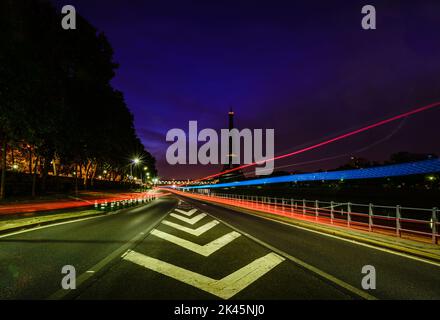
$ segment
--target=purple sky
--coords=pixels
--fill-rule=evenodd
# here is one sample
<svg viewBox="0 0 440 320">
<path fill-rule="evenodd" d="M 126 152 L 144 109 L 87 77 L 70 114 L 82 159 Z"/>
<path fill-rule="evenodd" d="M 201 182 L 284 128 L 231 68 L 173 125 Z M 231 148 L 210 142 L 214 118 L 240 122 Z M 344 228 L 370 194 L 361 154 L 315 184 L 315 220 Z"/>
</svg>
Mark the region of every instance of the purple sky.
<svg viewBox="0 0 440 320">
<path fill-rule="evenodd" d="M 367 1 L 377 9 L 377 30 L 367 31 L 361 29 L 361 9 L 365 1 L 195 1 L 131 1 L 56 0 L 57 5 L 71 4 L 99 30 L 106 34 L 115 52 L 115 61 L 121 65 L 112 84 L 125 94 L 126 102 L 134 114 L 137 131 L 147 149 L 156 157 L 160 176 L 168 178 L 194 178 L 217 172 L 220 167 L 199 165 L 169 166 L 165 159 L 166 148 L 165 133 L 173 127 L 187 130 L 188 120 L 198 120 L 200 128 L 226 128 L 227 112 L 231 105 L 236 113 L 236 123 L 239 128 L 275 128 L 275 154 L 281 154 L 334 136 L 401 112 L 440 100 L 440 1 Z M 287 167 L 282 170 L 310 170 L 331 168 L 347 161 L 350 154 L 382 161 L 393 152 L 404 151 L 440 154 L 440 110 L 433 110 L 306 154 L 276 162 L 275 166 L 314 161 L 310 164 Z"/>
</svg>

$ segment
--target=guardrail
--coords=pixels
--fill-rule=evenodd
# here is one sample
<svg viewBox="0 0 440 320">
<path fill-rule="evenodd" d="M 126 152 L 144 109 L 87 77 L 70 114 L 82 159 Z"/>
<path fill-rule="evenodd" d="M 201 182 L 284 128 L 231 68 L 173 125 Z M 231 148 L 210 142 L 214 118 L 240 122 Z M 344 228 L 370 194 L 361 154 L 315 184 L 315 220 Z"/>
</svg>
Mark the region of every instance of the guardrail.
<svg viewBox="0 0 440 320">
<path fill-rule="evenodd" d="M 267 197 L 263 196 L 245 195 L 221 193 L 201 193 L 194 190 L 179 193 L 189 193 L 200 198 L 206 198 L 227 204 L 264 212 L 295 218 L 354 229 L 358 229 L 371 232 L 385 233 L 385 234 L 408 238 L 419 241 L 431 241 L 434 245 L 438 243 L 440 224 L 438 220 L 440 210 L 435 207 L 430 209 L 395 206 L 384 206 L 371 204 L 361 204 L 348 202 L 344 203 L 302 199 Z"/>
</svg>

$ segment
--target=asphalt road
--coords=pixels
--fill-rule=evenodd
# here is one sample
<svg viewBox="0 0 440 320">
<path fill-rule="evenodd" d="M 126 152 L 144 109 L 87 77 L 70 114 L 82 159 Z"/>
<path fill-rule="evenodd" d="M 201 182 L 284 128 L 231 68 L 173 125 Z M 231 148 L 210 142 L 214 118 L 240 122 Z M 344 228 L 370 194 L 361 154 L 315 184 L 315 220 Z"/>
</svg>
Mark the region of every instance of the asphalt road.
<svg viewBox="0 0 440 320">
<path fill-rule="evenodd" d="M 121 213 L 86 219 L 79 221 L 58 224 L 8 236 L 0 236 L 0 299 L 45 299 L 61 289 L 61 280 L 65 275 L 61 273 L 63 266 L 70 265 L 75 267 L 77 277 L 91 270 L 99 262 L 116 252 L 122 247 L 135 245 L 133 238 L 142 237 L 142 231 L 146 235 L 150 228 L 156 224 L 175 206 L 176 200 L 168 198 L 161 198 L 144 206 L 125 210 Z M 108 261 L 108 266 L 114 261 Z M 93 275 L 90 271 L 88 274 Z"/>
<path fill-rule="evenodd" d="M 300 229 L 215 206 L 188 199 L 181 201 L 172 196 L 166 196 L 147 205 L 112 215 L 56 225 L 13 235 L 0 237 L 0 298 L 5 299 L 256 299 L 355 299 L 368 298 L 391 299 L 440 299 L 440 266 L 367 247 L 351 242 Z M 377 275 L 377 289 L 364 291 L 361 286 L 362 276 L 361 270 L 364 265 L 374 265 Z M 62 273 L 61 268 L 65 265 L 75 266 L 77 278 L 77 290 L 65 290 L 61 288 Z"/>
<path fill-rule="evenodd" d="M 197 207 L 207 211 L 214 217 L 231 225 L 245 233 L 253 236 L 276 248 L 341 280 L 361 290 L 361 283 L 363 275 L 361 271 L 363 266 L 368 265 L 374 266 L 376 271 L 376 289 L 368 292 L 379 299 L 440 299 L 440 263 L 429 264 L 418 259 L 360 244 L 350 240 L 346 240 L 288 225 L 251 215 L 241 213 L 210 204 L 203 204 L 198 201 L 187 199 L 187 201 Z"/>
</svg>

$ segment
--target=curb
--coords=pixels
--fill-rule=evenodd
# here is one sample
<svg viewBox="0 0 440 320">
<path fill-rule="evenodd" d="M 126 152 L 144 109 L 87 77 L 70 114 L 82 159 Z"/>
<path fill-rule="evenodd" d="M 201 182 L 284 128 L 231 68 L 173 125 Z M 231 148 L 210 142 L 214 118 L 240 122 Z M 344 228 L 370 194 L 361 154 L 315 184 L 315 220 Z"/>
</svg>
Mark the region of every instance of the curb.
<svg viewBox="0 0 440 320">
<path fill-rule="evenodd" d="M 398 252 L 407 254 L 419 258 L 425 259 L 434 262 L 440 262 L 440 256 L 421 251 L 422 250 L 413 249 L 397 245 L 385 243 L 355 235 L 345 233 L 344 231 L 336 229 L 338 227 L 328 227 L 328 228 L 299 221 L 293 218 L 283 217 L 285 220 L 274 214 L 261 212 L 255 210 L 242 208 L 207 200 L 203 200 L 187 197 L 190 199 L 206 202 L 222 207 L 243 213 L 253 215 L 262 218 L 285 223 L 287 224 L 294 225 L 328 234 L 355 241 Z"/>
</svg>

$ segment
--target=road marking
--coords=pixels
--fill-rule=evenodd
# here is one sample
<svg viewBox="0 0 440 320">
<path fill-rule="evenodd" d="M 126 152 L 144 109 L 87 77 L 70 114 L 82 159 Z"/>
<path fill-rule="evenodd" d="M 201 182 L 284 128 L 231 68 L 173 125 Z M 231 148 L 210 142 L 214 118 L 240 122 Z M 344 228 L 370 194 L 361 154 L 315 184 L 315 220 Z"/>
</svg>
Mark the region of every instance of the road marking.
<svg viewBox="0 0 440 320">
<path fill-rule="evenodd" d="M 106 216 L 107 215 L 100 215 L 98 216 L 89 217 L 85 218 L 82 218 L 56 223 L 41 226 L 28 229 L 14 232 L 2 235 L 0 235 L 0 238 L 5 238 L 7 237 L 16 235 L 29 232 L 47 228 L 66 224 L 79 222 L 84 221 L 91 219 L 102 218 Z M 26 228 L 25 224 L 23 227 Z"/>
<path fill-rule="evenodd" d="M 348 291 L 367 300 L 377 300 L 377 298 L 337 278 L 297 258 L 296 258 L 281 250 L 276 248 L 269 244 L 253 236 L 243 232 L 237 228 L 225 222 L 220 219 L 217 219 L 222 223 L 232 229 L 243 234 L 250 239 L 256 242 L 266 248 L 293 262 L 298 265 L 307 270 L 310 271 Z"/>
<path fill-rule="evenodd" d="M 233 231 L 210 242 L 204 245 L 200 245 L 187 240 L 156 229 L 151 231 L 151 234 L 164 240 L 168 241 L 177 245 L 206 257 L 210 255 L 228 244 L 240 236 L 240 233 Z"/>
<path fill-rule="evenodd" d="M 176 208 L 175 211 L 177 211 L 179 213 L 183 214 L 187 216 L 191 216 L 198 210 L 196 209 L 195 208 L 188 211 L 186 211 L 179 209 Z"/>
<path fill-rule="evenodd" d="M 172 213 L 169 215 L 171 216 L 187 223 L 193 225 L 199 221 L 207 215 L 204 213 L 202 213 L 192 218 L 186 218 L 182 216 Z"/>
<path fill-rule="evenodd" d="M 128 241 L 123 245 L 112 252 L 89 269 L 95 271 L 92 273 L 87 271 L 78 276 L 76 280 L 76 284 L 77 288 L 73 294 L 79 295 L 81 291 L 79 290 L 80 286 L 90 279 L 95 276 L 95 273 L 101 272 L 105 270 L 110 263 L 117 261 L 117 259 L 121 257 L 123 258 L 129 250 L 130 248 L 134 247 L 141 242 L 148 236 L 150 231 L 158 225 L 167 216 L 165 214 L 159 218 L 152 223 L 145 231 L 144 229 L 144 234 L 139 234 L 134 237 Z M 64 298 L 70 294 L 72 294 L 71 290 L 60 289 L 45 299 L 49 300 L 59 300 Z"/>
<path fill-rule="evenodd" d="M 130 251 L 123 259 L 129 261 L 177 280 L 217 296 L 223 299 L 228 299 L 238 293 L 263 276 L 286 259 L 274 253 L 270 253 L 260 258 L 255 260 L 247 265 L 227 276 L 219 280 L 214 279 L 168 263 L 133 251 Z"/>
<path fill-rule="evenodd" d="M 219 223 L 217 220 L 215 220 L 211 221 L 200 227 L 196 229 L 192 229 L 172 222 L 165 220 L 161 223 L 167 225 L 176 229 L 182 231 L 186 232 L 197 237 L 203 234 L 208 231 Z"/>
</svg>

